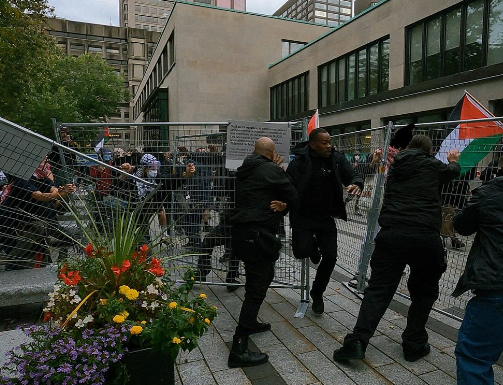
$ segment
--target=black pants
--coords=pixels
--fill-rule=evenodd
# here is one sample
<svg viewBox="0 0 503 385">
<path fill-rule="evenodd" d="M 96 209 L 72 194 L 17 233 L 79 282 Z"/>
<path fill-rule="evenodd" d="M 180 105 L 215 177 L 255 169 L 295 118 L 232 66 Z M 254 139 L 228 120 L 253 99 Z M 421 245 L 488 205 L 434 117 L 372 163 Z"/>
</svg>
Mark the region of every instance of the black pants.
<svg viewBox="0 0 503 385">
<path fill-rule="evenodd" d="M 320 253 L 322 258 L 317 270 L 314 282 L 313 281 L 311 292 L 312 296 L 321 296 L 325 292 L 336 263 L 337 257 L 337 229 L 333 218 L 328 217 L 326 218 L 299 218 L 292 230 L 292 247 L 294 254 L 297 259 L 301 259 L 310 258 L 313 254 Z"/>
<path fill-rule="evenodd" d="M 437 232 L 411 228 L 397 230 L 381 229 L 375 239 L 375 249 L 371 258 L 370 265 L 372 270 L 368 286 L 365 290 L 357 321 L 352 333 L 346 336 L 345 343 L 360 340 L 367 346 L 394 295 L 399 284 L 406 264 L 410 265 L 410 274 L 407 284 L 411 299 L 411 303 L 407 318 L 407 325 L 402 335 L 403 349 L 412 352 L 419 350 L 428 342 L 428 336 L 425 327 L 430 312 L 439 295 L 439 281 L 446 268 L 441 238 Z"/>
<path fill-rule="evenodd" d="M 274 276 L 274 264 L 278 256 L 268 254 L 255 243 L 255 236 L 257 233 L 242 229 L 233 228 L 232 239 L 232 245 L 237 257 L 243 261 L 246 275 L 245 292 L 245 298 L 241 310 L 237 327 L 235 333 L 236 336 L 245 336 L 251 334 L 248 332 L 256 326 L 258 313 L 261 305 L 265 299 L 268 288 L 272 281 Z"/>
</svg>

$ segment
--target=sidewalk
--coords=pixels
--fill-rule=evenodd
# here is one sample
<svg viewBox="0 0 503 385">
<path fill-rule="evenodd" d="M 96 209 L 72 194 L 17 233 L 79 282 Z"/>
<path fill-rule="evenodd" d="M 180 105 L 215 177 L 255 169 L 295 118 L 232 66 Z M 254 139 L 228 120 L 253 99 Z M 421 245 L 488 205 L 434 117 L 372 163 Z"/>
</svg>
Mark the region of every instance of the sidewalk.
<svg viewBox="0 0 503 385">
<path fill-rule="evenodd" d="M 325 295 L 326 314 L 317 317 L 309 308 L 305 318 L 293 318 L 300 299 L 298 291 L 290 289 L 270 289 L 259 315 L 262 321 L 270 322 L 273 330 L 251 337 L 251 346 L 270 355 L 270 362 L 254 368 L 230 369 L 226 366 L 229 350 L 244 294 L 243 287 L 229 294 L 224 286 L 195 286 L 196 293 L 207 293 L 209 301 L 218 306 L 218 315 L 208 333 L 200 339 L 199 347 L 190 353 L 182 353 L 177 360 L 176 385 L 275 385 L 286 384 L 290 385 L 327 384 L 334 385 L 357 384 L 365 385 L 376 384 L 439 384 L 446 385 L 455 384 L 456 370 L 454 354 L 455 341 L 429 329 L 432 353 L 412 364 L 404 360 L 400 344 L 401 336 L 406 320 L 400 313 L 391 310 L 387 311 L 370 343 L 365 360 L 344 364 L 334 363 L 332 356 L 334 349 L 340 347 L 345 334 L 353 327 L 359 308 L 360 300 L 340 282 L 332 280 Z M 16 340 L 16 332 L 9 330 L 21 322 L 36 322 L 41 306 L 31 305 L 20 320 L 0 320 L 0 350 L 4 350 L 6 346 Z M 459 323 L 433 313 L 433 327 L 440 325 L 450 329 L 459 327 Z M 503 384 L 503 367 L 495 365 L 496 384 Z M 4 361 L 3 355 L 0 359 L 0 367 Z M 14 312 L 9 318 L 16 318 Z"/>
</svg>

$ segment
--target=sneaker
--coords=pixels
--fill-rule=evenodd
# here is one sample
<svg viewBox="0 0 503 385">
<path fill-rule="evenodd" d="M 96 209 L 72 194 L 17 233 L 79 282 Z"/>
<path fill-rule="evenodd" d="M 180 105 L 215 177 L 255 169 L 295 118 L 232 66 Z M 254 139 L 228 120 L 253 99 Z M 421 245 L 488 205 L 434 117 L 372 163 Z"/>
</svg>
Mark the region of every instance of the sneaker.
<svg viewBox="0 0 503 385">
<path fill-rule="evenodd" d="M 403 352 L 405 360 L 409 362 L 414 362 L 427 355 L 430 353 L 430 346 L 427 342 L 421 349 L 413 351 L 408 351 L 404 349 Z"/>
<path fill-rule="evenodd" d="M 313 296 L 311 292 L 311 297 L 313 302 L 311 307 L 313 312 L 318 315 L 320 315 L 324 313 L 324 307 L 323 296 Z"/>
<path fill-rule="evenodd" d="M 357 340 L 349 343 L 345 343 L 341 348 L 334 351 L 333 357 L 334 361 L 340 362 L 341 361 L 345 361 L 357 359 L 361 359 L 365 358 L 365 349 L 361 341 Z"/>
</svg>

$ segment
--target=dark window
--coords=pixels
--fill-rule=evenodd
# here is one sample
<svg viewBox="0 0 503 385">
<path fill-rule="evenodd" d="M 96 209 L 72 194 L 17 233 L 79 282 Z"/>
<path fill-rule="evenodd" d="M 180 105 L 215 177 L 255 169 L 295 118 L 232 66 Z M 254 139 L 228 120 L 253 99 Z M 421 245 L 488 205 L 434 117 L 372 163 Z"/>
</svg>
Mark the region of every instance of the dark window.
<svg viewBox="0 0 503 385">
<path fill-rule="evenodd" d="M 378 93 L 379 89 L 379 44 L 373 44 L 369 49 L 369 95 L 373 95 Z"/>
<path fill-rule="evenodd" d="M 350 101 L 355 99 L 356 74 L 356 53 L 349 55 L 348 60 L 348 100 Z"/>
<path fill-rule="evenodd" d="M 358 52 L 358 98 L 365 97 L 367 93 L 366 91 L 367 69 L 367 49 L 363 49 Z"/>
<path fill-rule="evenodd" d="M 337 61 L 338 65 L 338 98 L 339 102 L 342 102 L 346 100 L 346 58 L 344 57 Z"/>
<path fill-rule="evenodd" d="M 307 73 L 293 78 L 275 86 L 270 88 L 270 107 L 271 119 L 281 119 L 306 112 L 308 107 L 308 77 Z"/>
<path fill-rule="evenodd" d="M 450 8 L 409 27 L 407 31 L 407 49 L 406 84 L 415 84 L 427 80 L 450 75 L 463 71 L 471 70 L 503 62 L 503 0 L 471 0 Z"/>
</svg>

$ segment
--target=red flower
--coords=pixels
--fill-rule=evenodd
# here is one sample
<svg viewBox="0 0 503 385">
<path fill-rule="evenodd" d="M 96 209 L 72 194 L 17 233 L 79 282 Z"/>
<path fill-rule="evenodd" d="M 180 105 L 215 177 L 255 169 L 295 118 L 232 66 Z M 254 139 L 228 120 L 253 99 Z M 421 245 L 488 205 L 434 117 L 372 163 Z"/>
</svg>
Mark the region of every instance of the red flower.
<svg viewBox="0 0 503 385">
<path fill-rule="evenodd" d="M 92 257 L 96 255 L 96 251 L 93 250 L 93 248 L 92 244 L 88 244 L 84 249 L 88 257 Z"/>
<path fill-rule="evenodd" d="M 131 264 L 129 260 L 125 260 L 122 265 L 121 270 L 121 272 L 124 272 L 128 270 L 131 266 Z"/>
<path fill-rule="evenodd" d="M 147 244 L 145 244 L 141 246 L 140 249 L 141 252 L 146 252 L 148 251 L 148 247 Z"/>
<path fill-rule="evenodd" d="M 145 254 L 142 252 L 138 253 L 138 251 L 134 251 L 132 255 L 132 259 L 136 260 L 140 263 L 144 263 L 146 260 L 146 252 Z"/>
<path fill-rule="evenodd" d="M 116 276 L 120 275 L 121 272 L 119 268 L 115 266 L 112 266 L 111 269 Z"/>
<path fill-rule="evenodd" d="M 155 257 L 153 257 L 150 264 L 151 268 L 147 270 L 158 277 L 162 276 L 164 273 L 164 269 L 162 268 L 160 260 L 159 260 Z"/>
<path fill-rule="evenodd" d="M 65 275 L 66 270 L 66 266 L 65 265 L 58 276 L 58 278 L 62 279 L 65 284 L 69 286 L 74 286 L 78 284 L 81 280 L 82 278 L 80 275 L 79 271 L 70 271 L 66 274 Z"/>
<path fill-rule="evenodd" d="M 48 322 L 52 317 L 51 313 L 47 312 L 44 315 L 43 320 L 44 322 Z"/>
</svg>

